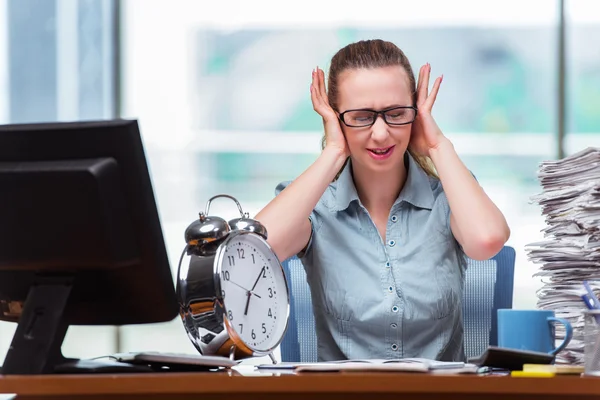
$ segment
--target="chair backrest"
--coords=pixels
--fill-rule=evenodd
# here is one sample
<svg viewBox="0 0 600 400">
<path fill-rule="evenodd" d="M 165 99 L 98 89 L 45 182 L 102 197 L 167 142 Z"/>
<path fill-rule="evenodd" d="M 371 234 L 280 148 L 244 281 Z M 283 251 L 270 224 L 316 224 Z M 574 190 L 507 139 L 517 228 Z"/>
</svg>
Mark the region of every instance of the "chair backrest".
<svg viewBox="0 0 600 400">
<path fill-rule="evenodd" d="M 480 356 L 490 345 L 497 345 L 497 310 L 503 308 L 512 308 L 514 277 L 515 251 L 512 247 L 505 246 L 498 254 L 489 260 L 481 261 L 469 259 L 465 281 L 463 308 L 465 351 L 467 358 Z M 310 291 L 303 266 L 297 257 L 292 257 L 282 263 L 287 277 L 290 293 L 290 315 L 288 329 L 280 347 L 282 361 L 295 362 L 317 362 L 317 340 Z"/>
</svg>

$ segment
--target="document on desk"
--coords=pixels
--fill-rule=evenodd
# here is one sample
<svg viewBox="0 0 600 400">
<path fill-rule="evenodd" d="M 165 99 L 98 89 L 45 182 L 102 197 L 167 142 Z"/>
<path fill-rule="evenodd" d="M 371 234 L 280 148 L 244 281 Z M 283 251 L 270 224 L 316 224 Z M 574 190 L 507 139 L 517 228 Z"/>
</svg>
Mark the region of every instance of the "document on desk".
<svg viewBox="0 0 600 400">
<path fill-rule="evenodd" d="M 476 365 L 459 362 L 449 362 L 439 361 L 421 358 L 406 358 L 404 359 L 392 359 L 388 360 L 376 359 L 344 360 L 327 362 L 307 363 L 294 363 L 264 364 L 256 367 L 260 369 L 282 369 L 293 370 L 296 372 L 330 372 L 353 371 L 368 372 L 368 371 L 391 372 L 410 372 L 456 374 L 463 373 L 476 373 L 478 368 Z"/>
</svg>

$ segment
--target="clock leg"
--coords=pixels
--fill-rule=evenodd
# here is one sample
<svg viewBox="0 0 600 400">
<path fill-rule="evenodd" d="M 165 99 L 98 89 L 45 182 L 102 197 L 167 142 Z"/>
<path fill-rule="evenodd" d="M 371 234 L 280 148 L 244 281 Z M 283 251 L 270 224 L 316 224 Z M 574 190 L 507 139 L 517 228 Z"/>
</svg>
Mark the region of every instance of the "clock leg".
<svg viewBox="0 0 600 400">
<path fill-rule="evenodd" d="M 274 356 L 272 352 L 268 354 L 270 355 L 269 356 L 273 364 L 277 364 L 277 361 Z"/>
</svg>

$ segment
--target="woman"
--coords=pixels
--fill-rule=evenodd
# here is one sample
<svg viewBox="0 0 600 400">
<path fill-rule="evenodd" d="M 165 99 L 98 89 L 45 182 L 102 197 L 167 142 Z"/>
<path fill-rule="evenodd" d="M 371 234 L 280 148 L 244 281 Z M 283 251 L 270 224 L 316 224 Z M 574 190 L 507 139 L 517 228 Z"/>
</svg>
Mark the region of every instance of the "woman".
<svg viewBox="0 0 600 400">
<path fill-rule="evenodd" d="M 401 50 L 391 43 L 379 40 L 368 40 L 348 45 L 336 53 L 331 62 L 327 93 L 322 69 L 313 70 L 310 92 L 314 109 L 323 119 L 325 131 L 322 153 L 308 169 L 290 184 L 282 183 L 276 188 L 279 193 L 257 216 L 269 232 L 268 240 L 281 261 L 297 253 L 305 268 L 312 295 L 318 342 L 318 357 L 322 361 L 342 359 L 420 357 L 447 361 L 464 360 L 461 302 L 466 261 L 464 255 L 480 260 L 492 257 L 501 249 L 509 236 L 509 229 L 503 216 L 458 157 L 451 143 L 443 134 L 430 114 L 443 78 L 436 78 L 430 94 L 428 90 L 431 67 L 428 63 L 420 68 L 417 88 L 410 63 Z"/>
</svg>

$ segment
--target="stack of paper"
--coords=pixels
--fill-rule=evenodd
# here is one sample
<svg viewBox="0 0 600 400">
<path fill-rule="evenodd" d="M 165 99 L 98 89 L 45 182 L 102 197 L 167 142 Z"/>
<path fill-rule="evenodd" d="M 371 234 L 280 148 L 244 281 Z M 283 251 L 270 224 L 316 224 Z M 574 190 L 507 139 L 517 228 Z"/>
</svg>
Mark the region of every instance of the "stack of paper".
<svg viewBox="0 0 600 400">
<path fill-rule="evenodd" d="M 542 309 L 554 310 L 557 317 L 567 319 L 573 326 L 574 336 L 567 348 L 557 356 L 557 363 L 583 364 L 583 317 L 582 312 L 587 308 L 580 296 L 585 293 L 581 282 L 588 279 L 597 296 L 600 291 L 600 282 L 590 282 L 600 279 L 600 148 L 588 148 L 561 160 L 541 162 L 538 176 L 543 189 L 541 193 L 531 199 L 540 205 L 546 222 L 543 241 L 529 244 L 526 248 L 529 260 L 541 264 L 539 271 L 534 275 L 542 278 L 543 286 L 538 292 L 538 307 Z M 565 336 L 565 330 L 561 324 L 556 324 L 556 332 L 557 346 Z"/>
<path fill-rule="evenodd" d="M 478 369 L 477 365 L 460 362 L 449 362 L 420 358 L 384 359 L 365 359 L 333 361 L 329 362 L 305 363 L 291 363 L 265 364 L 257 366 L 258 369 L 273 370 L 293 370 L 296 372 L 339 372 L 344 371 L 348 372 L 353 371 L 404 372 L 423 372 L 441 374 L 467 374 L 476 373 Z"/>
</svg>

